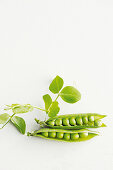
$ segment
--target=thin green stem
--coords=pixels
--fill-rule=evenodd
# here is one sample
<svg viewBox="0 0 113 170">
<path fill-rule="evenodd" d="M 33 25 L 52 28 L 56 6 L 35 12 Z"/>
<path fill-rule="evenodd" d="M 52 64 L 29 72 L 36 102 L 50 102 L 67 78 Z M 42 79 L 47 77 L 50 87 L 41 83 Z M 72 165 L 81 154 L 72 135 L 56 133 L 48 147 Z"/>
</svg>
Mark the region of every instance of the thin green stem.
<svg viewBox="0 0 113 170">
<path fill-rule="evenodd" d="M 42 111 L 49 112 L 47 110 L 40 108 L 36 106 L 33 107 L 35 108 Z"/>
<path fill-rule="evenodd" d="M 3 129 L 9 122 L 15 114 L 15 112 L 12 116 L 11 115 L 9 119 L 0 129 Z"/>
<path fill-rule="evenodd" d="M 39 124 L 40 124 L 41 127 L 45 127 L 43 126 L 47 124 L 43 121 L 41 121 L 36 118 L 35 117 L 35 121 Z"/>
<path fill-rule="evenodd" d="M 59 93 L 54 101 L 55 102 L 56 102 L 59 96 Z M 48 112 L 53 102 L 52 102 L 50 106 L 49 107 L 47 112 Z"/>
<path fill-rule="evenodd" d="M 33 107 L 39 110 L 43 111 L 47 113 L 50 107 L 49 106 L 48 110 L 46 110 L 36 106 Z M 58 94 L 55 100 L 53 101 L 56 101 L 58 99 L 59 95 L 60 94 Z"/>
<path fill-rule="evenodd" d="M 59 94 L 58 94 L 55 100 L 53 101 L 57 101 L 57 100 L 59 96 Z"/>
</svg>

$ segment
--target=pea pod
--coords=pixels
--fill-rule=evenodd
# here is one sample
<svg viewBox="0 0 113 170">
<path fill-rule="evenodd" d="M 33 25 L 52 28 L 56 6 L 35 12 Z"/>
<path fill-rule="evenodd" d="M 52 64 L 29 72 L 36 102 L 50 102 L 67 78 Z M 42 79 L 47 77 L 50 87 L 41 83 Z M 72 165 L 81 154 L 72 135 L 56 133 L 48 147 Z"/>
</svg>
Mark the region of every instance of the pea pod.
<svg viewBox="0 0 113 170">
<path fill-rule="evenodd" d="M 83 129 L 79 130 L 71 130 L 55 129 L 47 128 L 43 128 L 39 130 L 34 132 L 35 133 L 29 133 L 29 131 L 27 135 L 30 136 L 36 136 L 41 137 L 47 139 L 62 141 L 71 142 L 76 142 L 85 141 L 90 139 L 98 135 L 97 133 L 87 130 Z"/>
<path fill-rule="evenodd" d="M 51 118 L 48 119 L 48 120 L 44 122 L 45 121 L 40 121 L 35 118 L 35 121 L 42 126 L 45 126 L 56 129 L 80 129 L 91 128 L 106 127 L 106 125 L 105 124 L 101 122 L 101 119 L 105 117 L 107 115 L 102 115 L 94 113 L 85 113 L 83 114 L 76 114 L 62 115 Z"/>
</svg>

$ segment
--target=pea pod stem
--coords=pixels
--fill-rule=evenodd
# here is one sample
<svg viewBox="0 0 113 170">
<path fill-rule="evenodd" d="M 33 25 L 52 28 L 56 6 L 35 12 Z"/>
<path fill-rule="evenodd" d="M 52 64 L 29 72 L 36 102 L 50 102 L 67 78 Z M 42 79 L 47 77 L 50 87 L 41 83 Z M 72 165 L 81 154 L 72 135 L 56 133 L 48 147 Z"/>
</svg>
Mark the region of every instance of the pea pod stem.
<svg viewBox="0 0 113 170">
<path fill-rule="evenodd" d="M 39 124 L 40 124 L 41 128 L 42 127 L 46 126 L 46 123 L 43 121 L 41 121 L 36 118 L 35 117 L 35 121 Z"/>
<path fill-rule="evenodd" d="M 33 133 L 27 132 L 27 136 L 33 136 Z"/>
</svg>

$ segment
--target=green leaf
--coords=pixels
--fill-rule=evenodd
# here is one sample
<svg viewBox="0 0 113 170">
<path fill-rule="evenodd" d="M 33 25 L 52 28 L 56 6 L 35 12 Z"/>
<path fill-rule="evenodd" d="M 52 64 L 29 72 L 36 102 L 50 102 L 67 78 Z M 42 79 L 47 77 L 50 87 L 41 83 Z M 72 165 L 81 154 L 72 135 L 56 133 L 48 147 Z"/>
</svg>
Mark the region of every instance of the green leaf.
<svg viewBox="0 0 113 170">
<path fill-rule="evenodd" d="M 4 110 L 10 110 L 15 107 L 20 106 L 20 104 L 13 104 L 11 105 L 6 105 L 6 109 L 5 107 Z"/>
<path fill-rule="evenodd" d="M 21 106 L 20 105 L 20 104 L 12 104 L 11 107 Z M 7 104 L 7 106 L 8 106 L 8 105 Z"/>
<path fill-rule="evenodd" d="M 34 107 L 29 104 L 19 105 L 21 104 L 15 105 L 13 103 L 12 108 L 13 113 L 17 114 L 26 113 L 32 111 L 33 111 Z"/>
<path fill-rule="evenodd" d="M 60 96 L 65 102 L 70 103 L 75 103 L 81 99 L 81 95 L 79 91 L 75 88 L 72 86 L 67 86 L 63 88 L 59 95 L 60 95 Z"/>
<path fill-rule="evenodd" d="M 60 110 L 59 105 L 58 107 L 58 103 L 59 102 L 56 101 L 52 102 L 52 103 L 49 109 L 48 114 L 49 117 L 53 117 L 57 115 Z"/>
<path fill-rule="evenodd" d="M 5 104 L 6 108 L 4 108 L 4 110 L 8 110 L 12 109 L 10 105 L 6 105 Z"/>
<path fill-rule="evenodd" d="M 0 117 L 0 124 L 3 124 L 7 122 L 10 116 L 9 114 L 5 113 L 3 114 L 1 114 Z"/>
<path fill-rule="evenodd" d="M 58 76 L 56 76 L 51 83 L 49 87 L 49 89 L 52 93 L 57 94 L 55 93 L 59 93 L 59 92 L 63 86 L 64 82 L 62 78 Z"/>
<path fill-rule="evenodd" d="M 11 121 L 18 130 L 23 134 L 25 134 L 26 126 L 26 124 L 23 118 L 16 116 L 14 116 L 11 120 Z"/>
<path fill-rule="evenodd" d="M 43 96 L 43 99 L 45 103 L 45 109 L 48 110 L 52 102 L 52 100 L 49 94 L 47 94 Z M 46 111 L 46 113 L 47 113 L 47 112 Z"/>
</svg>

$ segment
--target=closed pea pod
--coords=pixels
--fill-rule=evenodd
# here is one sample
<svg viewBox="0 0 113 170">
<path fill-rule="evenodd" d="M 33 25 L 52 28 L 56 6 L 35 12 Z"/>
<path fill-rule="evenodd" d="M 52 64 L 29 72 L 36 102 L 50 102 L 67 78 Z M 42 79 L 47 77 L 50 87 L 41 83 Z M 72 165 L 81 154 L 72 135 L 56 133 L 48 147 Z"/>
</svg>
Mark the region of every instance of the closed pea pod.
<svg viewBox="0 0 113 170">
<path fill-rule="evenodd" d="M 87 113 L 85 114 L 77 114 L 63 115 L 57 116 L 53 118 L 49 118 L 48 120 L 44 122 L 42 120 L 42 122 L 36 119 L 35 119 L 37 123 L 41 124 L 41 125 L 43 124 L 45 126 L 58 129 L 76 129 L 93 128 L 103 127 L 107 126 L 105 124 L 101 122 L 101 119 L 105 117 L 107 115 L 102 115 L 94 113 Z"/>
<path fill-rule="evenodd" d="M 34 132 L 35 133 L 28 133 L 28 136 L 35 136 L 39 137 L 37 136 L 47 139 L 56 140 L 60 141 L 75 142 L 85 141 L 90 139 L 98 135 L 97 133 L 83 129 L 79 130 L 71 130 L 55 129 L 47 128 L 43 128 L 39 130 Z M 47 134 L 49 135 L 44 135 Z"/>
</svg>

